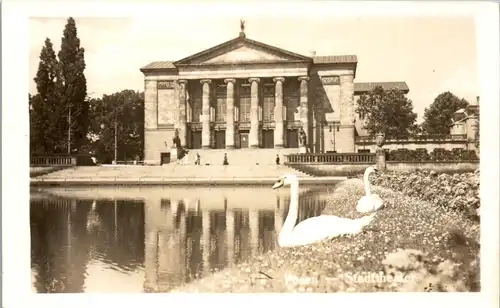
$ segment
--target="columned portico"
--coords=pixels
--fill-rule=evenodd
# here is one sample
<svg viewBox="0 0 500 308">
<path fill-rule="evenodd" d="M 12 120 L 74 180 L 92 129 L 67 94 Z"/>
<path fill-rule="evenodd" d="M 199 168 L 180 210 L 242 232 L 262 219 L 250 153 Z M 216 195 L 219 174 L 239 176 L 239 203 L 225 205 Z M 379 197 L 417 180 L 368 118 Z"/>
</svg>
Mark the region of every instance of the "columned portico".
<svg viewBox="0 0 500 308">
<path fill-rule="evenodd" d="M 211 144 L 210 119 L 210 89 L 211 79 L 202 79 L 200 81 L 202 85 L 202 149 L 209 149 Z"/>
<path fill-rule="evenodd" d="M 275 123 L 274 136 L 274 148 L 283 148 L 284 144 L 284 136 L 283 107 L 283 82 L 286 80 L 282 77 L 277 77 L 272 80 L 275 82 L 275 100 L 274 119 Z"/>
<path fill-rule="evenodd" d="M 249 144 L 250 148 L 259 148 L 259 90 L 259 86 L 260 78 L 250 78 L 249 81 L 251 85 L 251 91 L 250 96 L 251 94 L 250 118 L 250 127 Z"/>
<path fill-rule="evenodd" d="M 226 106 L 227 110 L 226 119 L 226 149 L 234 149 L 235 145 L 235 134 L 234 111 L 234 87 L 237 80 L 233 78 L 223 80 L 225 81 L 227 94 L 226 97 Z"/>
<path fill-rule="evenodd" d="M 187 140 L 187 98 L 187 80 L 182 79 L 178 81 L 179 87 L 179 114 L 178 121 L 179 137 L 181 141 L 181 145 L 185 145 Z"/>
<path fill-rule="evenodd" d="M 308 76 L 302 76 L 298 78 L 300 83 L 300 121 L 302 125 L 302 129 L 303 129 L 306 135 L 308 143 L 309 143 L 309 116 L 308 93 L 308 83 L 310 79 Z M 309 148 L 308 144 L 305 144 L 306 148 Z"/>
</svg>

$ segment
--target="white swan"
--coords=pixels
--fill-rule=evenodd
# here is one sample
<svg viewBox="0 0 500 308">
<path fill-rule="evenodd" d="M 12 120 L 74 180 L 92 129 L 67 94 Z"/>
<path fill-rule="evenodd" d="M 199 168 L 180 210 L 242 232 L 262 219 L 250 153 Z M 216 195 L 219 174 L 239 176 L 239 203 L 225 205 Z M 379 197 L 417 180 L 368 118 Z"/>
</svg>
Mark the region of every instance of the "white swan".
<svg viewBox="0 0 500 308">
<path fill-rule="evenodd" d="M 371 194 L 369 179 L 369 175 L 373 172 L 378 172 L 377 167 L 371 166 L 365 170 L 364 175 L 364 182 L 365 196 L 361 197 L 357 202 L 356 209 L 358 212 L 365 213 L 379 210 L 384 204 L 383 200 L 381 199 L 379 195 L 375 194 Z"/>
<path fill-rule="evenodd" d="M 291 199 L 287 216 L 279 234 L 278 241 L 279 246 L 284 247 L 298 246 L 310 244 L 320 241 L 324 239 L 336 237 L 341 235 L 354 234 L 360 233 L 375 217 L 375 213 L 358 219 L 352 219 L 344 218 L 328 215 L 323 215 L 310 218 L 303 221 L 295 226 L 298 215 L 298 203 L 299 181 L 295 175 L 291 174 L 280 177 L 273 186 L 274 189 L 290 185 Z"/>
</svg>

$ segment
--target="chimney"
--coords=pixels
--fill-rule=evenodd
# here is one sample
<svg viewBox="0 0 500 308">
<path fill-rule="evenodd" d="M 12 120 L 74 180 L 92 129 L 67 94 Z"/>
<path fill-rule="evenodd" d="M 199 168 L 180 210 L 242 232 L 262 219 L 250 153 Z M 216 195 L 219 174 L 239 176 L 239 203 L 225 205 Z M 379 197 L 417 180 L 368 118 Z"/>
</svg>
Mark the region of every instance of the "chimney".
<svg viewBox="0 0 500 308">
<path fill-rule="evenodd" d="M 479 107 L 480 101 L 480 97 L 478 96 L 476 96 L 476 105 L 478 105 Z"/>
<path fill-rule="evenodd" d="M 310 51 L 310 55 L 311 57 L 315 57 L 316 55 L 316 51 Z"/>
</svg>

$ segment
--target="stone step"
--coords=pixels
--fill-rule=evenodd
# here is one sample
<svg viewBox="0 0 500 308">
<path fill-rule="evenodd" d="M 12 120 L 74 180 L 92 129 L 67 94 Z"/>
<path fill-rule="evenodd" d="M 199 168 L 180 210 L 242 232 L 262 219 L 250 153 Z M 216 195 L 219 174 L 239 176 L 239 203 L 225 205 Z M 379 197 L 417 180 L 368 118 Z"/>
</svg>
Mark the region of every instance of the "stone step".
<svg viewBox="0 0 500 308">
<path fill-rule="evenodd" d="M 180 178 L 269 178 L 277 178 L 284 174 L 294 174 L 301 177 L 309 177 L 309 175 L 284 165 L 230 165 L 226 166 L 220 165 L 210 165 L 206 166 L 190 165 L 169 164 L 161 166 L 109 166 L 79 167 L 58 171 L 45 176 L 48 178 L 125 178 L 137 179 L 138 178 L 153 178 L 157 177 Z"/>
<path fill-rule="evenodd" d="M 243 165 L 247 166 L 252 165 L 276 165 L 276 157 L 279 156 L 281 165 L 285 160 L 285 155 L 297 153 L 298 149 L 236 149 L 232 150 L 224 149 L 202 149 L 198 150 L 190 150 L 188 154 L 188 158 L 177 162 L 179 164 L 194 164 L 196 158 L 196 154 L 199 152 L 201 164 L 204 165 L 208 164 L 213 165 L 222 165 L 224 160 L 224 154 L 227 154 L 228 161 L 229 165 Z"/>
</svg>

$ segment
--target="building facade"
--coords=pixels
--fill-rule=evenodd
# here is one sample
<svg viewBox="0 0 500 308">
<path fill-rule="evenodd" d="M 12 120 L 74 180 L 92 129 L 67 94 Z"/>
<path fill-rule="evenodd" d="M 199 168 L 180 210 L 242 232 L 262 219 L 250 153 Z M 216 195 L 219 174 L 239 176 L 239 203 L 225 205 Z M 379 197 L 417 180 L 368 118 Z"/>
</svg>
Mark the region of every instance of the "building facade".
<svg viewBox="0 0 500 308">
<path fill-rule="evenodd" d="M 161 153 L 169 151 L 176 130 L 179 134 L 181 145 L 190 149 L 226 149 L 265 148 L 269 149 L 298 148 L 302 131 L 305 135 L 305 146 L 310 153 L 334 152 L 355 153 L 356 120 L 355 111 L 355 96 L 374 88 L 379 83 L 354 83 L 358 61 L 356 55 L 324 56 L 305 56 L 249 39 L 242 31 L 238 37 L 175 62 L 163 61 L 152 62 L 141 69 L 145 79 L 145 140 L 144 159 L 146 163 L 160 163 Z M 402 83 L 392 83 L 407 89 L 406 83 Z"/>
</svg>

